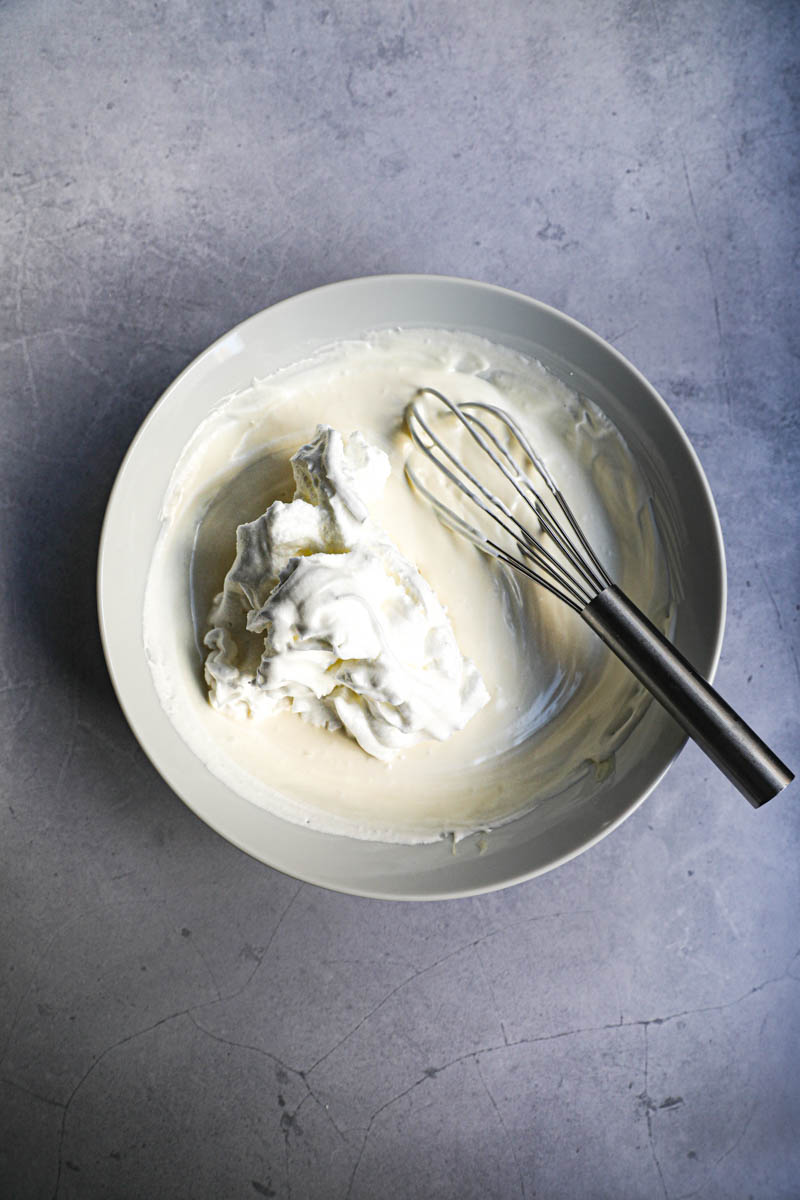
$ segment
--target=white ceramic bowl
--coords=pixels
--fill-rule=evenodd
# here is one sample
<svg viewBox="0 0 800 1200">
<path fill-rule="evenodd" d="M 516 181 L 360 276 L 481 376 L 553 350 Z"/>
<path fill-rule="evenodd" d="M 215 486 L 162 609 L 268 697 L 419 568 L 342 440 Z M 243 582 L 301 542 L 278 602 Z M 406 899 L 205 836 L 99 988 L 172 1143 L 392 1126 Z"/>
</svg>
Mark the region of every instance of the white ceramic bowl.
<svg viewBox="0 0 800 1200">
<path fill-rule="evenodd" d="M 109 670 L 121 704 L 136 737 L 163 777 L 194 812 L 224 837 L 258 859 L 295 877 L 341 891 L 382 898 L 421 899 L 462 896 L 500 888 L 550 870 L 591 846 L 621 823 L 655 787 L 686 739 L 672 720 L 654 702 L 618 754 L 614 779 L 598 785 L 597 793 L 565 809 L 557 804 L 543 806 L 494 831 L 482 851 L 476 837 L 463 840 L 454 851 L 450 841 L 418 846 L 389 845 L 318 833 L 287 822 L 241 798 L 211 774 L 181 739 L 159 704 L 143 648 L 142 617 L 146 578 L 159 528 L 159 508 L 176 461 L 197 425 L 223 396 L 330 343 L 386 327 L 438 327 L 476 333 L 532 356 L 599 404 L 619 427 L 651 487 L 658 524 L 670 530 L 668 550 L 679 599 L 674 641 L 705 677 L 712 678 L 721 645 L 725 606 L 725 566 L 719 521 L 705 476 L 690 443 L 663 400 L 636 369 L 602 339 L 567 316 L 530 298 L 482 283 L 446 277 L 405 275 L 369 277 L 330 285 L 289 299 L 253 316 L 223 336 L 191 363 L 164 393 L 137 434 L 120 469 L 107 509 L 99 553 L 98 598 L 101 631 Z"/>
</svg>

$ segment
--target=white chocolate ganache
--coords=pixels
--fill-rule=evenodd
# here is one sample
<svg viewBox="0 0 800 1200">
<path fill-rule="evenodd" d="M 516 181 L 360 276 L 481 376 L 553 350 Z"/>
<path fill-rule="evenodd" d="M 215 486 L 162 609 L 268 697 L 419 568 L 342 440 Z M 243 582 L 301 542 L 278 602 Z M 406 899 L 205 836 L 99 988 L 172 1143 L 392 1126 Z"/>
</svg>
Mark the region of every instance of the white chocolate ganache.
<svg viewBox="0 0 800 1200">
<path fill-rule="evenodd" d="M 420 386 L 436 387 L 454 401 L 480 400 L 508 409 L 536 446 L 612 578 L 663 628 L 670 613 L 669 578 L 643 480 L 623 438 L 606 416 L 534 361 L 473 335 L 433 330 L 393 330 L 334 346 L 223 399 L 190 440 L 174 472 L 163 506 L 163 523 L 146 586 L 144 641 L 159 699 L 181 736 L 219 779 L 257 806 L 319 830 L 375 840 L 418 842 L 490 828 L 613 770 L 614 755 L 644 710 L 648 697 L 577 615 L 544 590 L 501 567 L 444 527 L 404 477 L 404 464 L 412 449 L 403 421 L 406 407 Z"/>
</svg>

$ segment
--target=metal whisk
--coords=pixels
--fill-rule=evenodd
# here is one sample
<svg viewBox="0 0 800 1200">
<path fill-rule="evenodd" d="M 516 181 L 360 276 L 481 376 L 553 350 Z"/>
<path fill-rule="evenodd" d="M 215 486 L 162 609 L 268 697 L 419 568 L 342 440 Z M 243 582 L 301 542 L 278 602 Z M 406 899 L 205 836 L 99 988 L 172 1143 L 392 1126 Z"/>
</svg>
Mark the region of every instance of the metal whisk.
<svg viewBox="0 0 800 1200">
<path fill-rule="evenodd" d="M 513 549 L 479 529 L 436 496 L 407 464 L 406 473 L 413 486 L 429 501 L 444 524 L 473 542 L 479 549 L 529 577 L 578 613 L 756 808 L 764 804 L 792 781 L 793 774 L 614 583 L 602 566 L 549 471 L 517 423 L 505 410 L 479 401 L 456 404 L 434 388 L 421 388 L 406 410 L 406 424 L 415 446 L 478 508 L 505 532 Z M 424 396 L 432 397 L 448 409 L 505 477 L 536 523 L 534 532 L 452 451 L 426 420 L 421 401 Z M 524 470 L 511 448 L 528 463 Z"/>
</svg>

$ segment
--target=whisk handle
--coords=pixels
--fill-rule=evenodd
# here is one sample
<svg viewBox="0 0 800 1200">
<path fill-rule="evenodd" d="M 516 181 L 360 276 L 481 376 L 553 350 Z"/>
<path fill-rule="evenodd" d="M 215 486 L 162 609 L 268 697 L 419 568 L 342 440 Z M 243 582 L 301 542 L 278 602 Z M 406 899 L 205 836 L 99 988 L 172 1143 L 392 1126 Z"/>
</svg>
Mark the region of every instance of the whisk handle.
<svg viewBox="0 0 800 1200">
<path fill-rule="evenodd" d="M 641 612 L 618 588 L 611 586 L 604 590 L 581 611 L 581 616 L 616 654 L 717 766 L 756 808 L 762 806 L 790 783 L 795 776 Z"/>
</svg>

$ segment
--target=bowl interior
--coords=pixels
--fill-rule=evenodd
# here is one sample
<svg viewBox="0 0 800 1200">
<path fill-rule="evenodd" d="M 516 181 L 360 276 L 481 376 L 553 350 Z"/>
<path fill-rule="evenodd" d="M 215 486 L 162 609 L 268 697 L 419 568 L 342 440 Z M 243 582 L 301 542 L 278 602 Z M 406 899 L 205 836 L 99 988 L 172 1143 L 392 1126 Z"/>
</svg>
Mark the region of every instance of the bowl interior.
<svg viewBox="0 0 800 1200">
<path fill-rule="evenodd" d="M 473 894 L 507 885 L 551 869 L 594 843 L 632 812 L 658 781 L 686 739 L 673 721 L 653 703 L 618 754 L 615 773 L 590 797 L 569 806 L 550 803 L 480 838 L 418 846 L 375 843 L 318 833 L 284 821 L 242 799 L 211 774 L 178 735 L 158 701 L 143 648 L 142 617 L 146 579 L 159 528 L 160 505 L 180 453 L 201 420 L 222 397 L 331 343 L 387 327 L 436 327 L 473 332 L 534 357 L 603 408 L 620 429 L 651 488 L 655 514 L 670 563 L 677 604 L 674 639 L 681 652 L 707 677 L 714 675 L 724 623 L 725 569 L 718 519 L 705 477 L 685 434 L 656 392 L 624 358 L 597 336 L 559 312 L 521 295 L 471 281 L 429 276 L 382 276 L 343 282 L 297 296 L 251 317 L 208 348 L 172 383 L 143 424 L 122 465 L 110 499 L 102 536 L 98 572 L 98 598 L 101 630 L 109 669 L 121 704 L 140 743 L 166 781 L 204 821 L 246 852 L 291 875 L 338 890 L 383 898 L 421 899 Z"/>
</svg>

